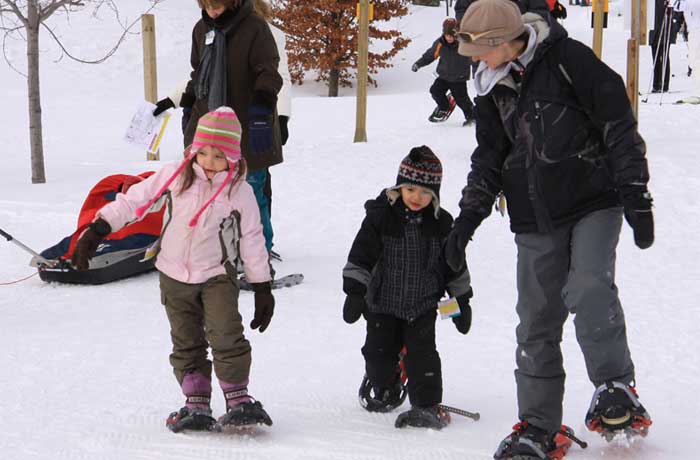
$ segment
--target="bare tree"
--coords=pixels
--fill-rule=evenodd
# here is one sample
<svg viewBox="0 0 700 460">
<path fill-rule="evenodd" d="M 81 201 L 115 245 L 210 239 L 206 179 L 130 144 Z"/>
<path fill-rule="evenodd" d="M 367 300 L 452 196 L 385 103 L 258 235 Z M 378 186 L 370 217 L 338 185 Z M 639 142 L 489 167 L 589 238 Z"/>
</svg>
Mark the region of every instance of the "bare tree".
<svg viewBox="0 0 700 460">
<path fill-rule="evenodd" d="M 32 183 L 46 183 L 43 148 L 39 66 L 39 31 L 43 27 L 58 44 L 64 53 L 70 58 L 83 63 L 96 64 L 104 61 L 115 52 L 130 29 L 137 21 L 128 26 L 123 25 L 124 32 L 114 47 L 102 58 L 95 60 L 83 60 L 72 55 L 63 45 L 46 21 L 55 14 L 73 14 L 91 8 L 95 15 L 102 6 L 111 9 L 119 20 L 118 10 L 113 0 L 0 0 L 0 32 L 4 32 L 3 43 L 3 55 L 10 66 L 27 78 Z M 6 56 L 6 39 L 12 35 L 19 35 L 26 40 L 27 70 L 26 74 L 19 71 Z M 150 0 L 151 5 L 149 10 L 164 0 Z"/>
</svg>

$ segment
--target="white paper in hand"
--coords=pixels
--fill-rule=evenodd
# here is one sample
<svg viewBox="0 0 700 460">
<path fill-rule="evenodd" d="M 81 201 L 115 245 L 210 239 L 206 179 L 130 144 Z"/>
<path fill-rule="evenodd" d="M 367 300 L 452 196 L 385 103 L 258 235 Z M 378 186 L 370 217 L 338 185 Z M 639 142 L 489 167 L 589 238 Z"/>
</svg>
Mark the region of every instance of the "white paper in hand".
<svg viewBox="0 0 700 460">
<path fill-rule="evenodd" d="M 155 153 L 158 149 L 159 144 L 166 127 L 170 114 L 165 112 L 156 117 L 153 116 L 153 111 L 156 107 L 156 105 L 144 100 L 138 107 L 128 127 L 124 138 L 127 143 L 147 149 L 148 152 Z"/>
</svg>

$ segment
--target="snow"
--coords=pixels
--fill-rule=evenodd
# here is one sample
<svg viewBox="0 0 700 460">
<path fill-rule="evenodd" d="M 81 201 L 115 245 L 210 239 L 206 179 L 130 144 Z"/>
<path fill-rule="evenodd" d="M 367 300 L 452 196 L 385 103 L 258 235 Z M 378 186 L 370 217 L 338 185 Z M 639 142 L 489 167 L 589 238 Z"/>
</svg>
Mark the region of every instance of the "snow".
<svg viewBox="0 0 700 460">
<path fill-rule="evenodd" d="M 494 214 L 480 226 L 468 251 L 475 293 L 473 330 L 465 338 L 447 321 L 437 323 L 438 347 L 443 361 L 444 403 L 482 413 L 478 423 L 455 415 L 452 425 L 441 431 L 393 428 L 394 414 L 369 414 L 359 407 L 356 395 L 363 372 L 363 322 L 348 327 L 342 320 L 341 270 L 363 215 L 363 202 L 394 182 L 399 161 L 415 145 L 427 144 L 439 154 L 445 170 L 441 194 L 443 205 L 454 213 L 468 170 L 468 158 L 475 144 L 473 128 L 462 128 L 458 114 L 443 125 L 430 125 L 426 119 L 433 107 L 427 89 L 433 77 L 427 68 L 414 75 L 409 66 L 436 38 L 445 9 L 412 6 L 410 15 L 395 21 L 414 41 L 378 79 L 380 87 L 369 89 L 367 143 L 354 144 L 354 89 L 341 89 L 341 98 L 325 99 L 326 87 L 312 81 L 296 88 L 285 163 L 273 168 L 275 245 L 285 261 L 276 265 L 279 273 L 304 272 L 306 281 L 298 287 L 276 291 L 277 309 L 270 328 L 263 334 L 249 332 L 253 355 L 250 391 L 264 403 L 274 421 L 273 427 L 237 437 L 208 434 L 172 434 L 163 426 L 166 415 L 184 402 L 168 364 L 169 332 L 154 273 L 102 286 L 72 286 L 42 283 L 37 277 L 0 288 L 0 389 L 0 457 L 10 460 L 41 459 L 331 459 L 489 459 L 517 417 L 514 386 L 515 246 L 506 219 Z M 608 443 L 584 429 L 583 420 L 592 392 L 570 321 L 566 325 L 563 348 L 568 376 L 563 418 L 590 447 L 572 449 L 567 459 L 691 460 L 697 457 L 688 441 L 698 434 L 700 364 L 697 351 L 699 255 L 700 183 L 696 169 L 700 110 L 697 106 L 665 104 L 688 95 L 691 84 L 685 74 L 686 44 L 672 45 L 673 94 L 653 95 L 640 108 L 640 129 L 647 142 L 655 207 L 657 241 L 649 251 L 638 250 L 625 223 L 618 251 L 617 280 L 625 311 L 640 395 L 654 422 L 649 437 L 632 443 Z M 130 34 L 115 56 L 100 66 L 81 65 L 64 58 L 42 30 L 41 82 L 47 184 L 30 185 L 26 81 L 6 65 L 0 65 L 3 109 L 0 118 L 5 155 L 0 190 L 0 227 L 37 251 L 49 247 L 73 230 L 85 194 L 98 179 L 111 173 L 136 173 L 160 167 L 121 139 L 143 91 L 140 36 Z M 169 1 L 156 8 L 160 94 L 165 94 L 188 74 L 190 29 L 199 13 L 194 2 Z M 83 14 L 52 21 L 68 49 L 85 59 L 99 57 L 121 34 L 105 10 L 95 19 Z M 627 37 L 622 17 L 612 16 L 604 37 L 604 60 L 624 76 Z M 0 243 L 0 283 L 30 275 L 29 256 L 11 243 Z M 590 9 L 570 5 L 565 25 L 573 36 L 591 44 Z M 162 144 L 161 159 L 171 162 L 182 155 L 178 112 Z M 121 16 L 132 21 L 143 9 L 145 1 L 120 0 Z M 642 47 L 640 86 L 645 93 L 650 77 L 650 48 Z M 18 68 L 24 68 L 23 41 L 9 41 L 8 54 Z M 252 320 L 252 295 L 242 292 L 240 302 L 245 322 Z M 215 391 L 213 405 L 216 416 L 224 410 L 223 397 Z"/>
</svg>

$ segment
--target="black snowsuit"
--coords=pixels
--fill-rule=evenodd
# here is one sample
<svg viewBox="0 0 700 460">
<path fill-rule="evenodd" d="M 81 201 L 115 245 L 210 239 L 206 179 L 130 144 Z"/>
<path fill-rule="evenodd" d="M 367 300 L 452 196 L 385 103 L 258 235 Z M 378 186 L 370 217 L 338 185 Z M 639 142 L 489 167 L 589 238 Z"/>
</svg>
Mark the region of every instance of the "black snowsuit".
<svg viewBox="0 0 700 460">
<path fill-rule="evenodd" d="M 449 110 L 449 102 L 446 94 L 449 89 L 456 103 L 463 112 L 465 119 L 471 120 L 473 116 L 473 104 L 469 96 L 466 82 L 470 77 L 471 58 L 458 54 L 458 43 L 456 39 L 452 44 L 448 43 L 443 35 L 435 41 L 432 45 L 415 63 L 420 67 L 424 67 L 438 59 L 436 71 L 438 76 L 430 88 L 430 94 L 441 110 Z"/>
<path fill-rule="evenodd" d="M 433 204 L 418 212 L 410 211 L 404 204 L 398 192 L 394 189 L 389 200 L 384 190 L 377 199 L 366 201 L 366 216 L 350 250 L 348 261 L 343 271 L 343 289 L 346 294 L 364 295 L 367 301 L 367 336 L 362 352 L 365 358 L 367 375 L 375 387 L 384 388 L 390 386 L 394 378 L 399 353 L 405 344 L 407 351 L 405 361 L 408 378 L 408 391 L 411 404 L 418 407 L 429 407 L 441 402 L 442 394 L 441 364 L 435 341 L 435 324 L 437 303 L 447 290 L 454 298 L 471 292 L 469 274 L 466 267 L 458 273 L 452 272 L 445 263 L 442 251 L 443 243 L 451 228 L 452 218 L 447 211 L 440 209 L 437 218 Z"/>
</svg>

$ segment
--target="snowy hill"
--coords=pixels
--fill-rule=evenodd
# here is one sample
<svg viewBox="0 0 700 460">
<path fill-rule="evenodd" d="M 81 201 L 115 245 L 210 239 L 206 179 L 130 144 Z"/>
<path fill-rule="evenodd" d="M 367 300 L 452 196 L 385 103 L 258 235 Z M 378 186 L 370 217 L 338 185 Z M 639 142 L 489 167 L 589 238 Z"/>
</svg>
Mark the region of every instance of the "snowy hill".
<svg viewBox="0 0 700 460">
<path fill-rule="evenodd" d="M 409 66 L 437 38 L 446 9 L 442 8 L 416 7 L 397 23 L 414 41 L 378 79 L 380 87 L 369 89 L 367 144 L 353 144 L 355 90 L 341 89 L 341 98 L 327 99 L 324 86 L 313 82 L 294 88 L 293 115 L 284 164 L 273 168 L 275 243 L 285 261 L 276 267 L 280 274 L 303 271 L 306 281 L 298 287 L 276 291 L 277 309 L 268 332 L 247 334 L 254 348 L 250 392 L 264 403 L 275 425 L 243 438 L 201 434 L 174 435 L 164 428 L 164 418 L 184 402 L 168 362 L 171 340 L 155 273 L 103 286 L 48 285 L 35 277 L 17 284 L 0 286 L 0 457 L 9 460 L 245 459 L 404 460 L 489 459 L 516 419 L 514 370 L 515 286 L 515 246 L 506 219 L 494 214 L 480 226 L 468 251 L 474 289 L 474 326 L 465 338 L 447 321 L 437 324 L 438 346 L 443 361 L 444 403 L 482 413 L 478 423 L 455 416 L 452 424 L 441 432 L 393 428 L 396 413 L 371 415 L 360 408 L 356 397 L 364 366 L 360 350 L 364 336 L 363 321 L 349 327 L 342 320 L 341 268 L 364 213 L 363 202 L 394 182 L 399 162 L 412 146 L 427 144 L 441 157 L 445 172 L 441 192 L 444 207 L 455 213 L 475 143 L 473 128 L 462 128 L 459 116 L 435 127 L 426 121 L 434 106 L 427 91 L 433 77 L 427 68 L 412 74 Z M 657 241 L 647 252 L 636 249 L 626 223 L 618 250 L 618 279 L 641 398 L 654 420 L 650 436 L 631 445 L 620 442 L 609 445 L 584 429 L 583 419 L 593 391 L 569 320 L 563 346 L 568 375 L 564 419 L 590 447 L 571 449 L 570 460 L 694 460 L 697 454 L 688 445 L 700 412 L 700 361 L 697 350 L 700 286 L 699 250 L 700 180 L 697 171 L 699 107 L 658 104 L 659 95 L 652 95 L 648 104 L 640 104 L 640 130 L 647 142 L 654 197 Z M 98 179 L 111 173 L 136 173 L 160 167 L 121 139 L 143 91 L 140 36 L 130 35 L 115 56 L 100 66 L 80 65 L 61 57 L 45 34 L 41 43 L 42 96 L 47 185 L 30 185 L 26 81 L 4 64 L 0 65 L 3 109 L 0 113 L 4 157 L 0 187 L 0 227 L 34 249 L 44 249 L 72 232 L 85 194 Z M 170 0 L 156 10 L 160 94 L 164 95 L 189 73 L 190 30 L 199 14 L 195 3 Z M 84 16 L 54 21 L 68 49 L 84 57 L 98 57 L 121 33 L 105 13 L 98 21 Z M 612 16 L 604 37 L 604 60 L 624 76 L 627 32 L 623 30 L 623 18 Z M 0 245 L 0 284 L 31 274 L 27 254 L 3 241 Z M 672 46 L 673 94 L 663 96 L 665 103 L 687 95 L 685 43 Z M 565 26 L 575 38 L 591 43 L 590 9 L 570 6 Z M 182 141 L 177 122 L 172 123 L 161 148 L 163 162 L 180 158 Z M 649 81 L 651 52 L 643 47 L 640 81 L 644 92 Z M 133 19 L 145 2 L 121 0 L 122 14 Z M 9 42 L 9 56 L 23 69 L 23 42 Z M 240 301 L 246 325 L 252 318 L 252 295 L 243 292 Z M 224 411 L 223 397 L 215 391 L 212 404 L 217 415 Z"/>
</svg>

